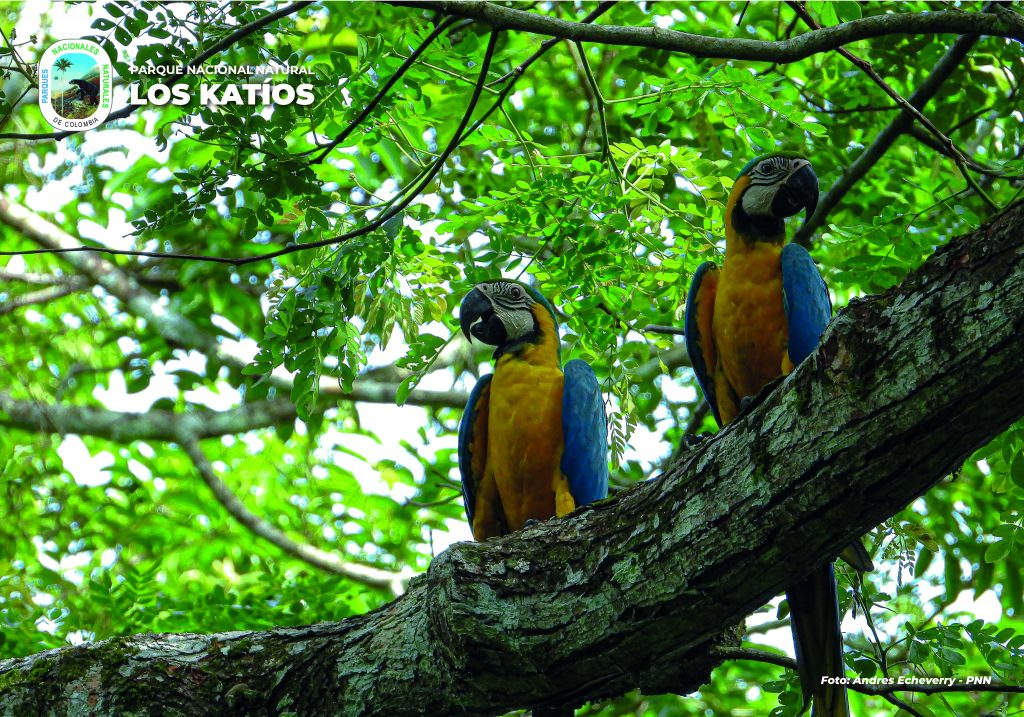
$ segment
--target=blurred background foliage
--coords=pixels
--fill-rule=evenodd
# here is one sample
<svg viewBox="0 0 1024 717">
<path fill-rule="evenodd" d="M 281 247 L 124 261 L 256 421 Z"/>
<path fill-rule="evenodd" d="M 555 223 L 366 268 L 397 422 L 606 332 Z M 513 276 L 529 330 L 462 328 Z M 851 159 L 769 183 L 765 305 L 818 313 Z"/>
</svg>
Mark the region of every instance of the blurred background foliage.
<svg viewBox="0 0 1024 717">
<path fill-rule="evenodd" d="M 313 72 L 274 80 L 315 86 L 311 106 L 149 106 L 93 132 L 59 141 L 0 138 L 0 164 L 7 200 L 29 207 L 85 245 L 241 259 L 341 235 L 387 216 L 381 227 L 343 241 L 242 265 L 135 257 L 107 258 L 160 309 L 209 343 L 170 340 L 159 324 L 60 254 L 0 258 L 0 388 L 8 403 L 0 408 L 0 657 L 142 631 L 220 631 L 334 620 L 369 610 L 393 598 L 394 586 L 329 573 L 267 543 L 219 504 L 180 442 L 89 429 L 98 416 L 143 430 L 137 411 L 170 423 L 259 400 L 294 404 L 298 414 L 209 436 L 201 444 L 215 474 L 251 513 L 293 539 L 400 580 L 420 570 L 449 542 L 468 538 L 455 470 L 454 435 L 466 393 L 490 355 L 459 338 L 453 310 L 469 286 L 486 277 L 523 275 L 562 311 L 565 358 L 584 357 L 595 367 L 609 398 L 615 488 L 658 474 L 685 433 L 713 429 L 676 334 L 690 274 L 703 260 L 721 258 L 724 202 L 736 172 L 753 156 L 781 147 L 808 155 L 827 189 L 899 114 L 895 104 L 870 79 L 832 51 L 790 64 L 710 60 L 643 47 L 558 43 L 520 74 L 510 72 L 539 49 L 542 38 L 523 32 L 500 32 L 473 115 L 464 118 L 482 67 L 490 28 L 462 20 L 450 22 L 359 124 L 348 127 L 434 29 L 439 12 L 375 4 L 313 4 L 238 39 L 207 62 L 233 65 L 290 64 Z M 860 675 L 985 675 L 1020 684 L 1024 638 L 1024 426 L 1017 425 L 982 449 L 959 471 L 869 536 L 879 570 L 868 576 L 847 621 L 849 667 Z M 1003 206 L 1020 194 L 1024 162 L 1021 45 L 1012 40 L 980 38 L 924 111 L 978 166 L 973 187 L 921 131 L 904 132 L 842 199 L 813 237 L 813 251 L 838 305 L 893 285 L 949 238 L 977 227 L 990 212 L 978 189 Z M 132 65 L 175 67 L 281 5 L 112 3 L 37 11 L 26 4 L 1 6 L 4 132 L 48 133 L 15 57 L 32 64 L 52 40 L 88 32 L 116 59 L 118 109 L 132 81 L 144 89 L 167 78 L 133 72 Z M 795 676 L 767 663 L 727 662 L 695 696 L 631 695 L 581 710 L 587 715 L 794 715 L 798 698 Z M 776 3 L 646 2 L 608 7 L 597 22 L 669 28 L 708 35 L 773 40 L 807 31 L 790 6 Z M 850 45 L 906 98 L 925 81 L 955 40 L 954 36 L 892 35 Z M 1020 695 L 950 694 L 908 699 L 922 715 L 1018 714 Z M 824 25 L 892 11 L 979 10 L 981 3 L 810 3 L 806 9 Z M 749 620 L 749 646 L 789 649 L 784 606 L 775 602 Z M 15 415 L 17 406 L 98 408 L 76 433 L 56 419 L 34 429 Z M 519 9 L 578 21 L 598 6 L 592 3 L 532 3 Z M 0 243 L 6 251 L 38 249 L 38 239 L 0 224 Z M 880 698 L 851 695 L 856 715 L 893 715 L 897 709 Z M 431 172 L 464 123 L 469 124 L 435 176 Z M 853 579 L 840 576 L 844 606 L 854 600 Z M 92 25 L 67 28 L 70 13 Z"/>
</svg>

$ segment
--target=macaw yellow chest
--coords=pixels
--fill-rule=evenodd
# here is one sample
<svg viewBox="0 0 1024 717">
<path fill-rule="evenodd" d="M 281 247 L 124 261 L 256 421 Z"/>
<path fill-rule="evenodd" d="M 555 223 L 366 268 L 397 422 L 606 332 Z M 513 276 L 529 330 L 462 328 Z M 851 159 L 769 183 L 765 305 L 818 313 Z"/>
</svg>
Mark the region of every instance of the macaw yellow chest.
<svg viewBox="0 0 1024 717">
<path fill-rule="evenodd" d="M 527 519 L 546 520 L 555 515 L 555 485 L 561 475 L 560 466 L 563 444 L 562 420 L 563 376 L 561 369 L 551 366 L 537 366 L 513 356 L 505 356 L 498 360 L 492 381 L 489 410 L 487 466 L 494 476 L 508 528 L 513 531 L 522 528 Z"/>
<path fill-rule="evenodd" d="M 758 243 L 726 256 L 715 300 L 713 332 L 722 371 L 738 398 L 755 395 L 762 387 L 783 373 L 783 364 L 788 342 L 788 332 L 783 303 L 781 259 L 781 244 Z"/>
</svg>

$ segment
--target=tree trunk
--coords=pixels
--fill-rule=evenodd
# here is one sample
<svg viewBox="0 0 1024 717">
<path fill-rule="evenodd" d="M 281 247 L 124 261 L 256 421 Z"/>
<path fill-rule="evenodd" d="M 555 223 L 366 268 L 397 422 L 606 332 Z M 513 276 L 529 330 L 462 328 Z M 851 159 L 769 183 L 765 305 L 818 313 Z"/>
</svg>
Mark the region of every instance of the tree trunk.
<svg viewBox="0 0 1024 717">
<path fill-rule="evenodd" d="M 922 267 L 884 295 L 853 302 L 835 317 L 815 354 L 723 431 L 679 458 L 663 476 L 564 518 L 481 544 L 457 544 L 438 556 L 402 597 L 368 615 L 308 627 L 205 635 L 141 635 L 0 662 L 0 715 L 130 714 L 205 715 L 490 715 L 529 705 L 555 705 L 613 696 L 638 687 L 648 693 L 685 692 L 706 681 L 716 661 L 708 655 L 710 644 L 736 641 L 736 625 L 749 613 L 865 531 L 891 516 L 960 466 L 970 454 L 1024 414 L 1024 204 L 1018 204 L 987 226 L 938 250 Z"/>
</svg>

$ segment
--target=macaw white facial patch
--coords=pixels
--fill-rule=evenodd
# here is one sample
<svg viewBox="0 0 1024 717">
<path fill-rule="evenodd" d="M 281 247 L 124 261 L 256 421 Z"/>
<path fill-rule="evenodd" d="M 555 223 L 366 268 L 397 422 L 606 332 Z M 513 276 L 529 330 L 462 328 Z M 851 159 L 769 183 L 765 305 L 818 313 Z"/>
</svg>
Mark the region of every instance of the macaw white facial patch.
<svg viewBox="0 0 1024 717">
<path fill-rule="evenodd" d="M 524 336 L 532 331 L 534 327 L 534 318 L 532 312 L 528 309 L 519 308 L 513 309 L 508 309 L 496 304 L 495 311 L 505 328 L 507 336 L 509 341 L 514 341 Z"/>
<path fill-rule="evenodd" d="M 534 328 L 534 319 L 531 309 L 534 302 L 527 292 L 523 290 L 521 286 L 511 282 L 499 281 L 487 284 L 481 284 L 477 288 L 488 297 L 491 302 L 495 312 L 501 321 L 505 329 L 508 341 L 514 341 L 530 333 Z"/>
<path fill-rule="evenodd" d="M 744 193 L 742 199 L 742 208 L 748 215 L 755 216 L 772 216 L 771 206 L 774 198 L 779 186 L 781 183 L 763 184 L 759 184 L 751 185 Z"/>
</svg>

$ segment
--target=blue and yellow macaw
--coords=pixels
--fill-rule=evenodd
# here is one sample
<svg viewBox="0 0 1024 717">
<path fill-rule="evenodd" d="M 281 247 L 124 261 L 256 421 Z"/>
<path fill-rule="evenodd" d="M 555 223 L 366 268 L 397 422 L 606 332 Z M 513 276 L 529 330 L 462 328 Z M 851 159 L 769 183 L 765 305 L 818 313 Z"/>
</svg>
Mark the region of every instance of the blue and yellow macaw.
<svg viewBox="0 0 1024 717">
<path fill-rule="evenodd" d="M 605 407 L 594 371 L 585 361 L 576 358 L 561 366 L 559 333 L 552 305 L 534 288 L 510 279 L 482 282 L 466 295 L 460 307 L 460 324 L 465 335 L 496 347 L 494 372 L 481 378 L 472 391 L 459 428 L 458 456 L 466 509 L 475 540 L 480 541 L 521 529 L 530 520 L 543 521 L 605 497 L 608 489 L 608 456 Z"/>
<path fill-rule="evenodd" d="M 737 417 L 744 398 L 756 395 L 766 384 L 786 374 L 813 352 L 832 314 L 829 293 L 809 253 L 798 244 L 785 244 L 785 219 L 805 208 L 809 219 L 818 200 L 818 180 L 808 159 L 789 153 L 772 153 L 749 162 L 738 175 L 725 208 L 726 254 L 721 269 L 709 261 L 696 270 L 688 294 L 684 329 L 687 349 L 699 383 L 720 427 Z M 804 580 L 786 589 L 805 711 L 810 700 L 814 717 L 847 717 L 849 713 L 846 690 L 842 685 L 821 685 L 822 676 L 845 676 L 837 588 L 832 561 L 813 570 Z M 872 570 L 870 558 L 859 542 L 843 551 L 842 558 L 859 570 Z"/>
</svg>

